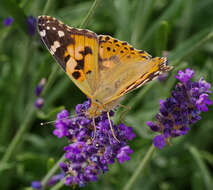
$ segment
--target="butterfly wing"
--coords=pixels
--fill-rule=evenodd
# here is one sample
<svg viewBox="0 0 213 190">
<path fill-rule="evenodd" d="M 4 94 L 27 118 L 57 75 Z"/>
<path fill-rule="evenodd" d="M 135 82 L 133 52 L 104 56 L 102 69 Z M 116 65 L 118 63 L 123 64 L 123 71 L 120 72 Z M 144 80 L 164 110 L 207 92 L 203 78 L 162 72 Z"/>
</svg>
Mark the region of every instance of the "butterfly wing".
<svg viewBox="0 0 213 190">
<path fill-rule="evenodd" d="M 107 104 L 117 99 L 123 95 L 131 91 L 152 80 L 152 79 L 166 71 L 170 70 L 170 67 L 166 65 L 167 61 L 165 57 L 159 58 L 153 58 L 147 53 L 145 51 L 137 50 L 131 46 L 126 42 L 122 42 L 109 36 L 101 35 L 99 37 L 99 63 L 98 61 L 99 69 L 99 84 L 96 90 L 95 94 L 95 98 L 104 104 Z"/>
<path fill-rule="evenodd" d="M 49 16 L 38 16 L 38 30 L 42 40 L 50 52 L 59 64 L 75 84 L 89 97 L 91 97 L 97 85 L 98 77 L 97 73 L 98 71 L 98 38 L 96 34 L 90 31 L 86 30 L 82 30 L 70 27 L 66 25 L 54 18 Z"/>
</svg>

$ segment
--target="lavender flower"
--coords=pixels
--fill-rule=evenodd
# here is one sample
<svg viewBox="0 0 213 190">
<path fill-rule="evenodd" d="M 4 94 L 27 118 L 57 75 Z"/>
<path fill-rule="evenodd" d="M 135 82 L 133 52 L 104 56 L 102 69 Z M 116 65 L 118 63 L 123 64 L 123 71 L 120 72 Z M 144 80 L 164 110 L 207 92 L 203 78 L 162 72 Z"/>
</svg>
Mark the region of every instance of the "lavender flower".
<svg viewBox="0 0 213 190">
<path fill-rule="evenodd" d="M 27 21 L 26 19 L 27 26 L 28 34 L 32 36 L 35 34 L 36 30 L 36 22 L 37 22 L 36 18 L 32 16 L 28 16 Z"/>
<path fill-rule="evenodd" d="M 168 77 L 168 72 L 166 72 L 162 73 L 162 74 L 158 76 L 158 80 L 161 82 L 164 82 Z"/>
<path fill-rule="evenodd" d="M 42 108 L 44 103 L 44 99 L 40 97 L 41 93 L 46 82 L 46 79 L 44 78 L 42 78 L 38 85 L 35 89 L 35 94 L 37 98 L 36 99 L 34 103 L 34 105 L 36 108 L 41 109 Z"/>
<path fill-rule="evenodd" d="M 3 25 L 7 27 L 11 25 L 13 22 L 15 20 L 11 17 L 6 17 L 3 22 Z"/>
<path fill-rule="evenodd" d="M 42 183 L 41 185 L 40 181 L 34 181 L 31 183 L 31 187 L 34 189 L 42 189 Z"/>
<path fill-rule="evenodd" d="M 78 184 L 82 186 L 91 181 L 96 181 L 101 173 L 105 173 L 108 169 L 108 165 L 114 163 L 116 158 L 121 163 L 130 159 L 129 156 L 133 151 L 130 148 L 126 143 L 128 140 L 132 140 L 135 136 L 131 128 L 121 124 L 119 126 L 113 125 L 114 132 L 116 136 L 120 141 L 120 143 L 114 138 L 110 129 L 108 118 L 106 113 L 104 113 L 100 116 L 95 119 L 96 135 L 94 139 L 94 127 L 92 119 L 86 117 L 85 112 L 90 106 L 90 102 L 88 100 L 84 103 L 76 106 L 76 112 L 77 116 L 69 120 L 69 111 L 64 110 L 57 114 L 57 119 L 55 123 L 56 128 L 52 133 L 59 138 L 65 137 L 71 142 L 68 146 L 64 146 L 66 162 L 59 163 L 61 168 L 66 174 L 65 185 L 71 185 Z M 111 116 L 114 114 L 111 110 L 110 114 Z"/>
<path fill-rule="evenodd" d="M 35 107 L 39 109 L 41 109 L 43 107 L 44 103 L 44 99 L 39 97 L 35 100 L 34 105 Z"/>
<path fill-rule="evenodd" d="M 46 84 L 46 79 L 44 78 L 42 78 L 39 83 L 37 87 L 35 89 L 35 94 L 38 98 L 40 96 L 45 84 Z"/>
<path fill-rule="evenodd" d="M 65 174 L 64 173 L 64 172 L 57 174 L 51 177 L 48 182 L 48 186 L 52 186 L 56 184 L 57 182 L 63 179 Z"/>
<path fill-rule="evenodd" d="M 202 78 L 197 82 L 192 82 L 190 79 L 194 76 L 194 71 L 188 68 L 184 71 L 179 71 L 176 77 L 180 82 L 176 85 L 174 90 L 171 92 L 172 97 L 160 101 L 160 112 L 156 116 L 156 122 L 147 121 L 147 124 L 152 131 L 161 133 L 159 135 L 155 136 L 153 140 L 154 146 L 160 149 L 163 148 L 170 138 L 181 136 L 186 134 L 190 130 L 189 126 L 195 123 L 202 118 L 200 115 L 202 111 L 208 111 L 208 106 L 212 104 L 212 102 L 209 98 L 209 93 L 211 93 L 210 89 L 211 85 Z"/>
</svg>

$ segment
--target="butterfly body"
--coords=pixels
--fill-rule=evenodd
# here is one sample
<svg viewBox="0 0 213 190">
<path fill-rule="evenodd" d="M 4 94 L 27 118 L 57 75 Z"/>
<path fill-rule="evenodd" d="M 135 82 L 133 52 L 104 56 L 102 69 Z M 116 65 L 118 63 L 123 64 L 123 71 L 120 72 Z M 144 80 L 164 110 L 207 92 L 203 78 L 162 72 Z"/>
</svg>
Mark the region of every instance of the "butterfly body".
<svg viewBox="0 0 213 190">
<path fill-rule="evenodd" d="M 70 78 L 81 90 L 85 94 L 91 99 L 91 105 L 87 113 L 90 118 L 98 117 L 103 111 L 107 112 L 116 106 L 123 95 L 135 89 L 157 77 L 164 72 L 168 71 L 172 68 L 167 65 L 167 59 L 164 57 L 157 57 L 153 58 L 146 52 L 142 50 L 138 50 L 134 48 L 126 42 L 121 41 L 106 35 L 98 35 L 95 33 L 88 30 L 74 28 L 66 25 L 54 18 L 49 16 L 38 16 L 38 30 L 42 40 L 50 52 L 62 68 Z"/>
</svg>

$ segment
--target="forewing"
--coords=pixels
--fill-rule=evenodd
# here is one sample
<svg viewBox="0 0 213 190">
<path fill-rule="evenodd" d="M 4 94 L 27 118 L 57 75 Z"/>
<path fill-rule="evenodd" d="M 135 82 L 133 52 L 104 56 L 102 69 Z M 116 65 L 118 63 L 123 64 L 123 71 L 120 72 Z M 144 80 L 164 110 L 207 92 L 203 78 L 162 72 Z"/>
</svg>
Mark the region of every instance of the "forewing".
<svg viewBox="0 0 213 190">
<path fill-rule="evenodd" d="M 97 76 L 98 68 L 98 42 L 97 35 L 91 31 L 78 29 L 68 26 L 64 24 L 55 18 L 48 16 L 38 16 L 38 30 L 42 40 L 50 52 L 59 64 L 71 79 L 87 96 L 91 97 L 97 85 L 96 83 L 98 80 Z"/>
<path fill-rule="evenodd" d="M 95 98 L 104 104 L 110 103 L 118 98 L 123 95 L 131 91 L 152 80 L 152 79 L 166 71 L 170 70 L 170 67 L 166 65 L 167 61 L 166 58 L 159 58 L 157 57 L 152 59 L 150 55 L 144 51 L 135 49 L 126 42 L 120 41 L 109 36 L 105 36 L 101 35 L 99 38 L 99 63 L 98 61 L 99 68 L 99 72 L 100 78 L 98 87 L 95 94 Z"/>
</svg>

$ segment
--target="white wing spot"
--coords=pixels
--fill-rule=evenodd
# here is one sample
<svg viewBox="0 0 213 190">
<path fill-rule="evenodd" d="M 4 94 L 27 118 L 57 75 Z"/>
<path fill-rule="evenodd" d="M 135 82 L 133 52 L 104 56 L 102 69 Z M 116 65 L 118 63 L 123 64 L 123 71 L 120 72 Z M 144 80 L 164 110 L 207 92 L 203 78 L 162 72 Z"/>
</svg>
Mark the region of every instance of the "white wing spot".
<svg viewBox="0 0 213 190">
<path fill-rule="evenodd" d="M 65 35 L 63 31 L 58 31 L 58 33 L 59 37 L 63 37 Z"/>
<path fill-rule="evenodd" d="M 44 30 L 42 31 L 40 31 L 40 35 L 43 37 L 45 37 L 46 33 L 46 31 Z"/>
<path fill-rule="evenodd" d="M 51 28 L 54 30 L 56 30 L 56 28 L 54 27 Z"/>
<path fill-rule="evenodd" d="M 54 43 L 51 47 L 52 51 L 55 52 L 56 52 L 56 49 L 61 46 L 60 45 L 59 41 L 54 41 Z"/>
<path fill-rule="evenodd" d="M 50 49 L 50 52 L 53 56 L 54 54 L 54 53 L 52 49 Z"/>
<path fill-rule="evenodd" d="M 155 74 L 155 75 L 159 75 L 160 73 L 160 71 L 156 71 Z"/>
<path fill-rule="evenodd" d="M 48 30 L 51 28 L 48 26 L 45 28 Z"/>
</svg>

